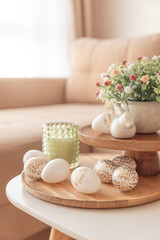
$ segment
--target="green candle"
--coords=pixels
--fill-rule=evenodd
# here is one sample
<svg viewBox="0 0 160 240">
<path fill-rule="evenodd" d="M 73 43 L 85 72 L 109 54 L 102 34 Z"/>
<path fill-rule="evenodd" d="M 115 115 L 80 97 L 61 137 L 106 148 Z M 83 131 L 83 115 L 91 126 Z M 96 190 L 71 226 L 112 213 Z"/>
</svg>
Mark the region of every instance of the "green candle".
<svg viewBox="0 0 160 240">
<path fill-rule="evenodd" d="M 79 163 L 78 159 L 79 149 L 79 144 L 78 133 L 77 131 L 78 127 L 76 124 L 70 123 L 48 123 L 43 125 L 43 151 L 51 160 L 56 158 L 60 158 L 64 159 L 70 164 L 70 168 L 75 168 Z"/>
</svg>

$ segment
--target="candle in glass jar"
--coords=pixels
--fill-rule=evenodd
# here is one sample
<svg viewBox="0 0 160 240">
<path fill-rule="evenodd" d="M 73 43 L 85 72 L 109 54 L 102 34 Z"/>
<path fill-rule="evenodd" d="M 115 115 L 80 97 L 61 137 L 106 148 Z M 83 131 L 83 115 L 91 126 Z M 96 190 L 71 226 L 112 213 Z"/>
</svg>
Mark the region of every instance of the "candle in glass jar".
<svg viewBox="0 0 160 240">
<path fill-rule="evenodd" d="M 79 146 L 78 131 L 77 133 L 78 126 L 72 123 L 51 123 L 47 124 L 43 124 L 43 152 L 51 159 L 60 158 L 64 159 L 69 163 L 71 168 L 75 168 L 79 164 L 78 159 L 79 150 Z"/>
</svg>

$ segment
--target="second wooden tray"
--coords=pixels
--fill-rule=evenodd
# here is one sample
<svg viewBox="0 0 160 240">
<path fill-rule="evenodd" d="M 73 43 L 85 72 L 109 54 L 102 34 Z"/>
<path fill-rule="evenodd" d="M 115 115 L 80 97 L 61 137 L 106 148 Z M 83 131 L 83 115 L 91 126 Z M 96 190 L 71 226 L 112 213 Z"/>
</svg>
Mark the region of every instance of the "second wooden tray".
<svg viewBox="0 0 160 240">
<path fill-rule="evenodd" d="M 139 182 L 137 186 L 133 191 L 124 193 L 115 188 L 112 184 L 106 184 L 102 183 L 100 190 L 97 193 L 89 195 L 80 193 L 75 190 L 72 186 L 70 181 L 70 177 L 63 182 L 56 184 L 50 184 L 46 183 L 42 180 L 38 181 L 34 181 L 25 176 L 24 171 L 22 174 L 22 182 L 25 189 L 33 195 L 43 200 L 56 204 L 67 206 L 83 208 L 119 208 L 139 205 L 154 201 L 160 199 L 160 174 L 155 176 L 145 177 L 140 177 Z M 105 159 L 111 159 L 118 154 L 97 154 L 80 154 L 80 165 L 92 167 L 98 160 Z"/>
</svg>

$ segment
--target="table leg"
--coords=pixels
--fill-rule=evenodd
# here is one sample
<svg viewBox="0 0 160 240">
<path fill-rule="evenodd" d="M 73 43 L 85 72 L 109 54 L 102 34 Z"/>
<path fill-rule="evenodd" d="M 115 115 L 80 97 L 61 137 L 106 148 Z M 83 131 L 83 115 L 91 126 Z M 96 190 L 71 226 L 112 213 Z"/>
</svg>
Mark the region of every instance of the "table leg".
<svg viewBox="0 0 160 240">
<path fill-rule="evenodd" d="M 74 240 L 72 238 L 57 230 L 53 228 L 52 227 L 49 240 Z"/>
</svg>

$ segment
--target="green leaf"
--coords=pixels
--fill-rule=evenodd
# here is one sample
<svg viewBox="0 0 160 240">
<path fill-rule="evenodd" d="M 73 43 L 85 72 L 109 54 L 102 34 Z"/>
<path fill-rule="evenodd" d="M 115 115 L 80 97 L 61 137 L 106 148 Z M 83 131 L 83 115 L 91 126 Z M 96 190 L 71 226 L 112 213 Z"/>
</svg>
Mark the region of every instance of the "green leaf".
<svg viewBox="0 0 160 240">
<path fill-rule="evenodd" d="M 158 95 L 157 97 L 156 95 L 156 99 L 159 103 L 160 101 L 160 95 Z"/>
<path fill-rule="evenodd" d="M 150 83 L 150 81 L 148 81 L 147 80 L 146 85 L 149 85 Z"/>
<path fill-rule="evenodd" d="M 158 88 L 154 88 L 154 92 L 157 94 L 159 94 Z"/>
<path fill-rule="evenodd" d="M 146 84 L 142 84 L 142 90 L 146 90 L 147 86 Z"/>
</svg>

